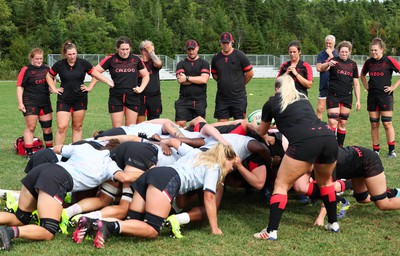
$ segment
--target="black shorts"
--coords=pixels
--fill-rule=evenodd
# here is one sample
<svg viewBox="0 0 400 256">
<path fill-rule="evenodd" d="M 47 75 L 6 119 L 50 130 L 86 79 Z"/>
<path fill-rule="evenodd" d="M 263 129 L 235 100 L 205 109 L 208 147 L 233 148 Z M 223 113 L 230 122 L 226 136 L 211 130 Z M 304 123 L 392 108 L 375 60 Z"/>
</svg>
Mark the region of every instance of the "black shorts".
<svg viewBox="0 0 400 256">
<path fill-rule="evenodd" d="M 110 157 L 114 160 L 121 169 L 124 169 L 126 165 L 128 165 L 139 169 L 145 171 L 157 164 L 158 158 L 158 148 L 154 145 L 150 143 L 146 143 L 134 142 L 128 141 L 121 144 L 118 148 L 114 150 L 110 153 Z"/>
<path fill-rule="evenodd" d="M 139 177 L 140 178 L 131 185 L 132 189 L 139 193 L 144 200 L 146 200 L 146 194 L 149 183 L 164 193 L 171 203 L 178 193 L 179 192 L 181 183 L 179 175 L 176 170 L 171 167 L 156 167 L 147 171 Z"/>
<path fill-rule="evenodd" d="M 44 105 L 37 106 L 39 105 L 31 105 L 25 104 L 25 106 L 26 112 L 22 114 L 25 116 L 31 115 L 42 116 L 53 112 L 51 103 Z"/>
<path fill-rule="evenodd" d="M 132 91 L 132 92 L 123 93 L 123 94 L 116 96 L 118 95 L 111 95 L 109 96 L 108 105 L 109 113 L 114 113 L 121 112 L 124 110 L 124 106 L 125 107 L 135 112 L 138 112 L 139 110 L 140 101 L 139 94 L 137 94 Z"/>
<path fill-rule="evenodd" d="M 217 96 L 216 101 L 215 111 L 214 114 L 214 118 L 219 119 L 228 119 L 232 116 L 235 120 L 240 119 L 244 119 L 246 116 L 247 103 L 247 99 L 246 97 L 235 99 L 222 99 Z"/>
<path fill-rule="evenodd" d="M 94 137 L 94 139 L 98 139 L 99 137 L 110 136 L 123 135 L 127 135 L 124 129 L 119 127 L 115 127 L 117 128 L 111 128 L 111 129 L 99 132 L 99 134 L 98 135 Z"/>
<path fill-rule="evenodd" d="M 140 104 L 138 114 L 140 116 L 147 116 L 147 120 L 150 120 L 159 118 L 162 113 L 162 105 L 161 94 L 157 94 L 159 95 L 154 95 L 150 96 L 140 95 Z"/>
<path fill-rule="evenodd" d="M 200 116 L 204 118 L 205 118 L 206 113 L 207 103 L 206 99 L 198 100 L 190 100 L 181 98 L 176 101 L 175 102 L 175 121 L 190 120 L 194 119 L 196 117 Z"/>
<path fill-rule="evenodd" d="M 56 163 L 59 161 L 57 156 L 52 149 L 46 148 L 43 149 L 38 151 L 33 154 L 30 158 L 25 168 L 25 173 L 27 173 L 37 166 L 44 163 Z"/>
<path fill-rule="evenodd" d="M 31 170 L 21 181 L 21 182 L 30 192 L 35 199 L 38 199 L 38 191 L 40 190 L 48 194 L 53 197 L 62 204 L 64 200 L 66 193 L 73 189 L 73 181 L 72 177 L 64 168 L 57 164 L 46 163 L 38 166 Z"/>
<path fill-rule="evenodd" d="M 58 112 L 60 111 L 69 112 L 71 113 L 75 111 L 83 110 L 87 110 L 88 104 L 88 102 L 87 97 L 82 99 L 81 99 L 71 102 L 64 101 L 59 99 L 57 102 L 57 107 L 56 111 Z"/>
<path fill-rule="evenodd" d="M 352 107 L 352 95 L 334 95 L 330 94 L 327 96 L 326 105 L 327 109 L 336 108 L 340 108 L 338 107 L 343 106 L 349 109 L 353 108 Z"/>
<path fill-rule="evenodd" d="M 333 163 L 337 160 L 338 152 L 338 144 L 335 136 L 320 136 L 318 137 L 312 137 L 300 140 L 294 143 L 290 143 L 287 149 L 285 154 L 289 156 L 294 159 L 311 163 L 322 164 L 328 164 Z"/>
<path fill-rule="evenodd" d="M 346 168 L 346 172 L 342 172 L 339 168 L 336 172 L 336 179 L 347 179 L 363 177 L 364 178 L 368 178 L 376 176 L 380 174 L 384 171 L 384 166 L 383 168 L 382 162 L 378 154 L 369 149 L 355 147 L 362 155 L 362 165 L 357 168 Z"/>
<path fill-rule="evenodd" d="M 393 94 L 377 93 L 368 93 L 367 100 L 367 109 L 369 112 L 382 111 L 393 111 L 394 105 L 394 101 Z"/>
</svg>

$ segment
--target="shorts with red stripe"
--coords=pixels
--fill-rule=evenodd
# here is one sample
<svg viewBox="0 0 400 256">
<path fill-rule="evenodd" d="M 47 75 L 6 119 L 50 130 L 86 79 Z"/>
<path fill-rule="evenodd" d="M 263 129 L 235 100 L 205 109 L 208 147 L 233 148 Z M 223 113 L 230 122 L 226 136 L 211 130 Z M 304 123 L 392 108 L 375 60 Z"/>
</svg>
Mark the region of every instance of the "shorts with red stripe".
<svg viewBox="0 0 400 256">
<path fill-rule="evenodd" d="M 130 91 L 117 95 L 111 95 L 109 96 L 108 105 L 109 113 L 115 113 L 124 111 L 124 108 L 127 108 L 135 112 L 139 112 L 140 100 L 140 95 Z"/>
<path fill-rule="evenodd" d="M 25 104 L 25 106 L 26 112 L 22 114 L 25 116 L 31 115 L 42 116 L 53 112 L 52 106 L 50 102 L 48 104 L 44 105 L 33 105 Z"/>
<path fill-rule="evenodd" d="M 171 204 L 173 200 L 177 195 L 180 189 L 181 181 L 179 175 L 174 168 L 170 167 L 156 167 L 147 171 L 140 176 L 138 180 L 131 184 L 132 189 L 139 193 L 146 202 L 146 194 L 148 185 L 152 185 L 161 191 L 168 199 Z"/>
<path fill-rule="evenodd" d="M 30 192 L 35 199 L 38 199 L 38 191 L 42 191 L 56 199 L 61 205 L 63 201 L 67 192 L 71 191 L 73 188 L 73 179 L 71 175 L 61 166 L 57 164 L 51 163 L 44 163 L 33 168 L 21 181 L 21 182 Z"/>
</svg>

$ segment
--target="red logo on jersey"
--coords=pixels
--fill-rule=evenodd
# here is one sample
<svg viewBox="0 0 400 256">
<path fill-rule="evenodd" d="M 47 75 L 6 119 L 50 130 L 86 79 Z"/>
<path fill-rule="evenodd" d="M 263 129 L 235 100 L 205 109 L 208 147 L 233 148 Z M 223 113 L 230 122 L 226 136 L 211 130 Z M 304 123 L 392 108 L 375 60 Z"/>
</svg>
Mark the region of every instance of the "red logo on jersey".
<svg viewBox="0 0 400 256">
<path fill-rule="evenodd" d="M 227 64 L 228 60 L 228 57 L 225 57 L 225 61 Z"/>
</svg>

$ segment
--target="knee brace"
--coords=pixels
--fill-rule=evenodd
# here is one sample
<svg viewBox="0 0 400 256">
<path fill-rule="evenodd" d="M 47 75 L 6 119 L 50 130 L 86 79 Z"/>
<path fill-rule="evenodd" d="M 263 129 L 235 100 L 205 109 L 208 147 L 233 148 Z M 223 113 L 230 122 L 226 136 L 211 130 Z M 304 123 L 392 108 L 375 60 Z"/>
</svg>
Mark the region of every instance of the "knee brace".
<svg viewBox="0 0 400 256">
<path fill-rule="evenodd" d="M 339 114 L 337 113 L 328 113 L 327 115 L 329 120 L 330 119 L 335 119 L 335 120 L 339 118 Z"/>
<path fill-rule="evenodd" d="M 43 133 L 43 137 L 44 141 L 52 141 L 53 139 L 53 133 L 51 133 L 47 134 Z"/>
<path fill-rule="evenodd" d="M 106 182 L 107 183 L 103 183 L 100 190 L 101 192 L 110 197 L 114 200 L 115 200 L 115 197 L 121 193 L 120 189 L 118 187 L 114 187 L 114 186 Z"/>
<path fill-rule="evenodd" d="M 52 120 L 43 121 L 39 120 L 39 122 L 42 128 L 48 128 L 52 127 Z"/>
<path fill-rule="evenodd" d="M 345 114 L 341 113 L 339 116 L 339 119 L 344 120 L 348 120 L 349 116 L 349 114 Z"/>
<path fill-rule="evenodd" d="M 387 198 L 387 194 L 385 191 L 383 194 L 375 196 L 371 196 L 371 201 L 375 202 L 379 200 L 383 200 L 383 199 Z"/>
<path fill-rule="evenodd" d="M 148 212 L 146 212 L 144 218 L 144 222 L 145 222 L 151 226 L 159 233 L 160 233 L 162 226 L 163 228 L 164 222 L 164 218 L 157 216 Z"/>
<path fill-rule="evenodd" d="M 123 188 L 121 199 L 122 200 L 130 202 L 132 202 L 133 196 L 133 192 L 131 188 L 132 187 L 127 187 L 129 188 Z"/>
<path fill-rule="evenodd" d="M 370 118 L 370 122 L 373 123 L 378 123 L 379 122 L 379 118 Z"/>
<path fill-rule="evenodd" d="M 353 196 L 357 201 L 357 202 L 361 202 L 367 199 L 369 194 L 368 191 L 364 191 L 366 192 L 356 193 L 354 193 Z"/>
<path fill-rule="evenodd" d="M 387 122 L 391 122 L 392 121 L 392 117 L 390 116 L 382 116 L 381 119 L 382 123 Z"/>
<path fill-rule="evenodd" d="M 143 221 L 145 217 L 145 214 L 143 213 L 138 212 L 130 210 L 129 210 L 127 214 L 127 219 L 138 220 Z"/>
<path fill-rule="evenodd" d="M 15 213 L 16 216 L 19 221 L 25 225 L 29 224 L 32 218 L 32 212 L 28 212 L 22 211 L 22 210 L 18 208 Z"/>
<path fill-rule="evenodd" d="M 52 234 L 55 235 L 55 234 L 59 229 L 59 221 L 58 221 L 54 219 L 47 218 L 43 218 L 41 219 L 40 220 L 40 226 L 42 227 L 48 231 Z"/>
</svg>

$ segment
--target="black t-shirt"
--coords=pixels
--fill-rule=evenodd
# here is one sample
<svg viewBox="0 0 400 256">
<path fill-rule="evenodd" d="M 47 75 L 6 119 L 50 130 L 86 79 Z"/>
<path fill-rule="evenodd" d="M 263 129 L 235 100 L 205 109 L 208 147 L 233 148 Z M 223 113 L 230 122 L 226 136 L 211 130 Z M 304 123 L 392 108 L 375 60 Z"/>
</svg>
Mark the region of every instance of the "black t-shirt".
<svg viewBox="0 0 400 256">
<path fill-rule="evenodd" d="M 342 96 L 352 94 L 353 85 L 354 83 L 353 79 L 359 77 L 358 72 L 357 63 L 350 59 L 348 59 L 345 61 L 341 60 L 338 56 L 332 59 L 337 61 L 336 65 L 329 69 L 330 74 L 330 78 L 328 90 L 329 94 L 337 95 Z"/>
<path fill-rule="evenodd" d="M 30 104 L 35 105 L 46 105 L 50 103 L 50 98 L 49 87 L 46 80 L 46 76 L 50 68 L 46 65 L 41 65 L 40 67 L 36 67 L 30 64 L 23 67 L 19 73 L 17 81 L 17 87 L 24 87 L 23 96 L 23 101 L 24 105 Z"/>
<path fill-rule="evenodd" d="M 285 110 L 280 114 L 280 105 L 281 97 L 279 92 L 274 96 L 270 97 L 268 101 L 264 105 L 262 111 L 262 120 L 265 122 L 270 122 L 274 117 L 278 129 L 288 140 L 291 143 L 301 140 L 305 138 L 330 135 L 334 136 L 333 132 L 328 128 L 326 124 L 317 117 L 309 101 L 305 97 L 287 106 Z"/>
<path fill-rule="evenodd" d="M 235 49 L 230 55 L 225 55 L 220 52 L 215 55 L 212 60 L 211 67 L 211 73 L 217 75 L 217 97 L 224 99 L 229 99 L 242 97 L 246 97 L 245 77 L 244 74 L 252 69 L 252 65 L 246 55 L 239 50 Z"/>
<path fill-rule="evenodd" d="M 199 58 L 195 60 L 191 60 L 187 58 L 177 63 L 176 74 L 183 73 L 187 76 L 199 76 L 204 73 L 210 74 L 210 68 L 209 64 L 205 59 Z M 190 99 L 191 100 L 195 100 L 206 99 L 207 93 L 206 94 L 207 88 L 207 84 L 196 84 L 192 83 L 188 85 L 180 85 L 180 93 L 179 91 L 180 98 Z"/>
<path fill-rule="evenodd" d="M 380 91 L 384 93 L 384 86 L 391 86 L 391 82 L 392 76 L 393 71 L 399 72 L 400 68 L 400 64 L 396 60 L 391 57 L 384 55 L 381 59 L 377 60 L 373 58 L 369 58 L 364 64 L 362 70 L 362 74 L 365 75 L 369 72 L 369 79 L 368 83 L 369 87 L 369 92 L 376 91 Z"/>
<path fill-rule="evenodd" d="M 131 92 L 133 88 L 139 85 L 138 80 L 139 71 L 145 68 L 143 61 L 136 55 L 132 54 L 126 59 L 121 58 L 118 54 L 111 54 L 103 59 L 99 64 L 104 70 L 109 70 L 112 78 L 114 82 L 114 87 L 110 89 L 110 95 L 118 96 L 123 94 L 127 92 Z"/>
<path fill-rule="evenodd" d="M 79 58 L 77 58 L 75 63 L 72 67 L 68 64 L 67 59 L 63 59 L 54 63 L 53 67 L 49 71 L 52 76 L 59 74 L 60 79 L 61 83 L 60 87 L 64 88 L 64 92 L 60 95 L 58 95 L 58 99 L 66 101 L 73 101 L 87 98 L 87 92 L 82 92 L 81 85 L 84 84 L 86 73 L 90 75 L 93 70 L 93 65 L 86 60 Z"/>
<path fill-rule="evenodd" d="M 148 62 L 143 61 L 149 73 L 150 77 L 149 83 L 147 85 L 145 89 L 141 94 L 147 96 L 159 95 L 160 93 L 160 83 L 159 72 L 161 68 L 159 68 L 155 67 L 152 60 L 146 61 Z M 138 80 L 138 84 L 141 85 L 142 79 L 141 75 L 139 74 Z"/>
<path fill-rule="evenodd" d="M 312 69 L 309 63 L 299 60 L 299 61 L 296 66 L 296 70 L 298 74 L 310 81 L 314 80 L 313 79 Z M 295 82 L 295 86 L 298 91 L 305 94 L 306 95 L 308 95 L 307 87 L 306 89 L 299 81 L 296 76 L 293 75 L 293 73 L 289 73 Z M 278 77 L 286 73 L 289 66 L 290 68 L 291 64 L 291 61 L 289 61 L 282 64 L 278 73 L 277 77 Z"/>
</svg>

